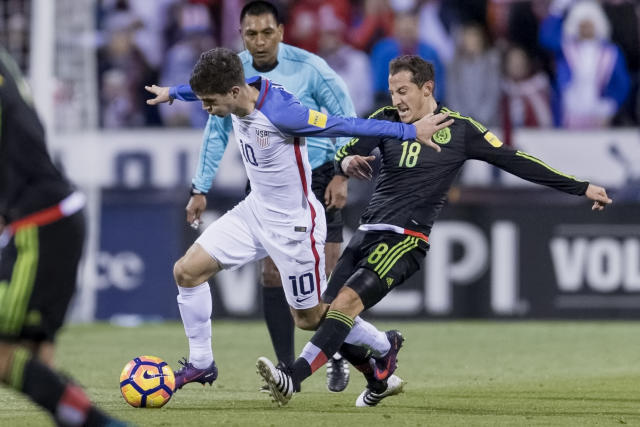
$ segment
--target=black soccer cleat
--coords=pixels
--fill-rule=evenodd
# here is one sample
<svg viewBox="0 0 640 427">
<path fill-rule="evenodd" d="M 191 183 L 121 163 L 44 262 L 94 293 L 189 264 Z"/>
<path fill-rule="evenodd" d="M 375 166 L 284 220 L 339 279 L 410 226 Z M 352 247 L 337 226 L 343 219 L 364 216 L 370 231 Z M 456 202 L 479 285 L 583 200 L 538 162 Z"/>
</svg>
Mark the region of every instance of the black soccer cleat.
<svg viewBox="0 0 640 427">
<path fill-rule="evenodd" d="M 179 361 L 181 368 L 175 372 L 175 391 L 182 388 L 186 384 L 192 382 L 197 382 L 202 384 L 204 386 L 207 382 L 210 386 L 217 379 L 218 371 L 215 361 L 213 361 L 209 367 L 201 369 L 195 367 L 189 362 L 185 359 Z"/>
<path fill-rule="evenodd" d="M 350 378 L 349 363 L 342 357 L 336 358 L 334 354 L 327 362 L 326 367 L 327 387 L 330 392 L 341 392 L 346 389 Z"/>
</svg>

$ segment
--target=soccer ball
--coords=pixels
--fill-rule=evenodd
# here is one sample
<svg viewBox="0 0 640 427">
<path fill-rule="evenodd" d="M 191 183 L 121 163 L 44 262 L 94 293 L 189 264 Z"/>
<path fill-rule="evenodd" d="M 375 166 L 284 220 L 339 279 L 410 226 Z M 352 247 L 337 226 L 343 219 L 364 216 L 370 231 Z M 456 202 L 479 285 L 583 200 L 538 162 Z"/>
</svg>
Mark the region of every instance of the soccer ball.
<svg viewBox="0 0 640 427">
<path fill-rule="evenodd" d="M 175 386 L 175 377 L 173 371 L 169 365 L 159 357 L 151 356 L 141 356 L 133 359 L 126 364 L 120 376 L 120 389 L 123 397 L 127 403 L 134 407 L 142 407 L 159 408 L 166 404 L 170 399 L 173 394 Z"/>
</svg>

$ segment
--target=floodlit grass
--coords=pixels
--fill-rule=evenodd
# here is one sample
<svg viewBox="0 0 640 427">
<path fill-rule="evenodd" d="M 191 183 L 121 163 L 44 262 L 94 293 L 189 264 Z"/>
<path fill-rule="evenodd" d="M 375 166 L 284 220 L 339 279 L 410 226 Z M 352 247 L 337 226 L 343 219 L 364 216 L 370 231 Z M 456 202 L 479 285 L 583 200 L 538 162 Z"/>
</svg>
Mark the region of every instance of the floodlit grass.
<svg viewBox="0 0 640 427">
<path fill-rule="evenodd" d="M 326 392 L 324 368 L 305 382 L 302 393 L 296 394 L 286 407 L 277 408 L 266 395 L 258 392 L 260 381 L 255 372 L 255 361 L 259 355 L 274 356 L 263 322 L 216 322 L 213 333 L 214 353 L 221 373 L 213 387 L 190 384 L 179 391 L 163 409 L 137 409 L 129 407 L 121 397 L 118 386 L 119 373 L 126 362 L 135 356 L 149 354 L 162 357 L 174 367 L 179 358 L 187 354 L 187 344 L 181 324 L 173 323 L 124 328 L 103 324 L 70 326 L 59 337 L 58 364 L 85 386 L 92 399 L 110 413 L 140 426 L 207 426 L 211 425 L 232 426 L 441 426 L 550 425 L 567 426 L 640 424 L 640 322 L 377 322 L 379 328 L 399 328 L 406 338 L 397 374 L 407 381 L 404 394 L 387 399 L 376 408 L 354 408 L 355 399 L 364 387 L 364 380 L 352 368 L 352 381 L 344 393 Z M 0 426 L 33 426 L 52 425 L 47 417 L 26 399 L 0 388 Z M 299 333 L 296 343 L 300 349 L 310 334 Z"/>
</svg>

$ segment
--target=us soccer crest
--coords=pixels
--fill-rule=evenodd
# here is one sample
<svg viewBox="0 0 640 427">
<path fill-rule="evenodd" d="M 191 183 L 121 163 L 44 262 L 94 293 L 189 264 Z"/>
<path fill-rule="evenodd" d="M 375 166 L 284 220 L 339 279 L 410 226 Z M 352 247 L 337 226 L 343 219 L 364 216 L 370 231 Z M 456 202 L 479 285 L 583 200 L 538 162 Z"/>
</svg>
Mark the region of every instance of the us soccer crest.
<svg viewBox="0 0 640 427">
<path fill-rule="evenodd" d="M 268 147 L 269 147 L 270 143 L 269 136 L 269 131 L 266 130 L 256 129 L 256 141 L 258 144 L 260 148 L 264 149 Z"/>
<path fill-rule="evenodd" d="M 451 132 L 449 128 L 450 127 L 447 127 L 436 132 L 432 137 L 433 141 L 439 144 L 447 144 L 451 139 Z"/>
</svg>

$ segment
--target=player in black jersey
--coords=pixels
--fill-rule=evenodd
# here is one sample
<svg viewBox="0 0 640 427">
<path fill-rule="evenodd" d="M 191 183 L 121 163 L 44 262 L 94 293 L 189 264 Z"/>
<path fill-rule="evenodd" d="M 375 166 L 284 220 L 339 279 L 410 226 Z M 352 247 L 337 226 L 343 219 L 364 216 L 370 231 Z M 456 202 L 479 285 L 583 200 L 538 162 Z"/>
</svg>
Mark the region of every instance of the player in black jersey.
<svg viewBox="0 0 640 427">
<path fill-rule="evenodd" d="M 25 394 L 52 415 L 58 425 L 124 425 L 99 411 L 90 401 L 82 389 L 53 370 L 54 338 L 63 321 L 68 304 L 75 289 L 77 269 L 82 250 L 84 238 L 83 196 L 73 190 L 70 184 L 52 163 L 45 145 L 44 130 L 33 108 L 28 88 L 17 66 L 0 46 L 0 337 L 0 382 Z"/>
<path fill-rule="evenodd" d="M 604 189 L 553 169 L 540 160 L 521 151 L 506 147 L 496 136 L 475 120 L 438 104 L 433 96 L 434 84 L 433 66 L 419 57 L 408 55 L 397 58 L 390 63 L 389 86 L 393 106 L 385 107 L 374 113 L 371 118 L 410 123 L 430 114 L 447 112 L 453 124 L 433 134 L 432 140 L 441 146 L 440 152 L 431 150 L 416 142 L 385 138 L 355 138 L 336 153 L 336 169 L 350 177 L 371 179 L 372 170 L 369 164 L 375 158 L 369 154 L 377 147 L 382 155 L 382 164 L 374 193 L 361 219 L 361 224 L 338 261 L 323 297 L 330 306 L 324 321 L 289 371 L 273 372 L 274 389 L 280 392 L 275 399 L 284 404 L 300 386 L 301 381 L 311 375 L 316 368 L 315 360 L 338 351 L 365 375 L 368 385 L 355 402 L 357 406 L 374 406 L 385 397 L 400 393 L 403 383 L 393 373 L 396 367 L 396 358 L 403 341 L 399 332 L 394 331 L 388 336 L 393 345 L 388 354 L 376 360 L 358 350 L 343 344 L 356 316 L 377 303 L 392 289 L 401 284 L 417 270 L 429 247 L 428 234 L 445 201 L 446 195 L 465 161 L 469 159 L 483 160 L 527 180 L 552 187 L 571 194 L 583 195 L 594 201 L 592 209 L 601 210 L 611 202 Z"/>
</svg>

